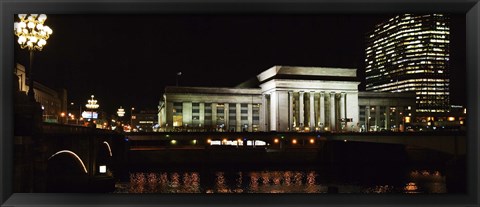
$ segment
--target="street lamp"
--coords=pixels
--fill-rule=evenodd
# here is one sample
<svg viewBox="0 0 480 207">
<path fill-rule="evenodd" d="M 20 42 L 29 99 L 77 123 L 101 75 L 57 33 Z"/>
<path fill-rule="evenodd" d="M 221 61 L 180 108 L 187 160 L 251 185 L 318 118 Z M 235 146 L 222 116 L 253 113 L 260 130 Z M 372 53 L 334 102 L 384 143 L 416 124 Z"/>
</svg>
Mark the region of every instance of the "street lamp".
<svg viewBox="0 0 480 207">
<path fill-rule="evenodd" d="M 132 131 L 132 127 L 133 121 L 132 123 L 133 117 L 133 110 L 135 110 L 135 109 L 133 106 L 131 109 L 131 114 L 130 112 L 131 118 L 130 123 L 131 129 Z"/>
<path fill-rule="evenodd" d="M 94 99 L 94 95 L 91 95 L 91 99 L 87 101 L 86 107 L 90 110 L 91 110 L 91 114 L 92 126 L 93 124 L 93 118 L 94 118 L 93 114 L 93 110 L 97 109 L 99 106 L 99 104 L 97 104 L 97 100 Z"/>
<path fill-rule="evenodd" d="M 123 117 L 125 113 L 124 109 L 123 109 L 121 105 L 120 107 L 117 111 L 118 118 L 119 117 Z"/>
<path fill-rule="evenodd" d="M 16 36 L 18 36 L 18 42 L 22 50 L 23 49 L 27 48 L 30 54 L 28 75 L 29 81 L 29 88 L 28 95 L 31 101 L 35 101 L 33 83 L 33 72 L 32 68 L 33 56 L 33 52 L 36 50 L 41 51 L 46 44 L 46 41 L 53 32 L 49 27 L 44 25 L 45 20 L 47 19 L 47 15 L 43 14 L 18 14 L 20 21 L 14 23 L 14 31 Z"/>
<path fill-rule="evenodd" d="M 182 74 L 182 72 L 178 72 L 176 76 L 176 85 L 178 88 L 179 84 L 178 81 L 179 83 L 179 78 Z"/>
</svg>

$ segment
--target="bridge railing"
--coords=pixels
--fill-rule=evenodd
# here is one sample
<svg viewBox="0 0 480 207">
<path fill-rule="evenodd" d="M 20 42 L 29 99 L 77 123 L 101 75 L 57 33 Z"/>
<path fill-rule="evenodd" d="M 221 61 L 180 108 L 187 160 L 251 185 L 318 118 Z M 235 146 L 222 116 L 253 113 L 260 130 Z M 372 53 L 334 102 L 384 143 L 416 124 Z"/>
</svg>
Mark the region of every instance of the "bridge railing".
<svg viewBox="0 0 480 207">
<path fill-rule="evenodd" d="M 118 134 L 120 133 L 110 130 L 100 129 L 91 127 L 87 127 L 74 125 L 70 125 L 51 123 L 42 123 L 41 129 L 43 134 L 94 134 L 92 133 L 99 134 Z"/>
</svg>

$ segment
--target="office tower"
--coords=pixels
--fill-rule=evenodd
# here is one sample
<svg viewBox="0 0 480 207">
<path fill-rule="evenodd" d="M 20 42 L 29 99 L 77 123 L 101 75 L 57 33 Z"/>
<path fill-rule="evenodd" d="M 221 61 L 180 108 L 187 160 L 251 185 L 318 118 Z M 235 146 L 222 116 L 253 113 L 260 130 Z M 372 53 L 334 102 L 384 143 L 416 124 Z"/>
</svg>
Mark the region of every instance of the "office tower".
<svg viewBox="0 0 480 207">
<path fill-rule="evenodd" d="M 441 14 L 426 14 L 422 15 L 408 14 L 402 14 L 392 18 L 375 26 L 374 30 L 366 35 L 366 91 L 389 92 L 415 92 L 416 96 L 417 112 L 446 112 L 449 107 L 449 17 Z"/>
</svg>

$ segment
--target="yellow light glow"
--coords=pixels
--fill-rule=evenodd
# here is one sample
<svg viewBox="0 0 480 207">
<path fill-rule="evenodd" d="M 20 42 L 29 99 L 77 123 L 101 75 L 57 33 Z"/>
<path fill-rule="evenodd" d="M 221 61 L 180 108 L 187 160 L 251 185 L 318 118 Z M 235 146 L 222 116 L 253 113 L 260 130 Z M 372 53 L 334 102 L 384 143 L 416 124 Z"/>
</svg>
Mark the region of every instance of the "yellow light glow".
<svg viewBox="0 0 480 207">
<path fill-rule="evenodd" d="M 409 116 L 405 117 L 405 123 L 410 123 L 411 119 L 411 117 L 407 117 Z"/>
<path fill-rule="evenodd" d="M 48 17 L 44 14 L 30 14 L 27 18 L 27 14 L 19 14 L 18 16 L 21 22 L 14 22 L 14 33 L 18 38 L 18 44 L 20 45 L 21 49 L 28 48 L 28 50 L 32 51 L 36 50 L 41 51 L 46 44 L 46 41 L 53 32 L 54 31 L 47 26 L 43 24 Z"/>
<path fill-rule="evenodd" d="M 197 143 L 197 140 L 194 140 L 192 141 L 194 145 L 195 144 Z"/>
<path fill-rule="evenodd" d="M 293 139 L 292 142 L 292 144 L 297 144 L 297 140 L 295 139 Z"/>
<path fill-rule="evenodd" d="M 315 142 L 315 140 L 314 139 L 310 139 L 309 143 L 310 142 L 312 144 L 316 143 Z"/>
<path fill-rule="evenodd" d="M 178 142 L 175 140 L 171 140 L 171 144 L 176 144 Z"/>
<path fill-rule="evenodd" d="M 464 121 L 460 121 L 460 124 L 463 125 L 464 123 Z"/>
<path fill-rule="evenodd" d="M 448 117 L 448 121 L 455 121 L 455 117 Z"/>
<path fill-rule="evenodd" d="M 61 117 L 64 117 L 65 115 L 65 113 L 63 111 L 61 114 Z"/>
<path fill-rule="evenodd" d="M 211 139 L 207 139 L 207 143 L 211 143 Z"/>
<path fill-rule="evenodd" d="M 279 143 L 279 139 L 274 139 L 274 143 Z"/>
<path fill-rule="evenodd" d="M 408 183 L 405 187 L 405 190 L 410 191 L 414 191 L 418 189 L 418 186 L 417 188 L 416 183 L 412 182 Z"/>
</svg>

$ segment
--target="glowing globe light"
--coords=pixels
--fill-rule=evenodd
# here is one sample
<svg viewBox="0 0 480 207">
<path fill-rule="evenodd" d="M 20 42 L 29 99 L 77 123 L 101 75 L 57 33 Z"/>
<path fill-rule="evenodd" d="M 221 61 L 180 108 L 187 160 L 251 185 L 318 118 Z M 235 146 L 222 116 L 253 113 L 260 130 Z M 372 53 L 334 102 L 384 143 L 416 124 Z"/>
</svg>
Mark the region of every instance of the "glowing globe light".
<svg viewBox="0 0 480 207">
<path fill-rule="evenodd" d="M 41 51 L 46 44 L 46 41 L 54 31 L 49 27 L 44 24 L 45 20 L 47 19 L 47 15 L 43 14 L 37 15 L 39 14 L 29 14 L 31 15 L 23 14 L 18 14 L 20 21 L 14 23 L 14 34 L 19 37 L 17 41 L 22 49 L 27 48 L 32 51 L 35 50 Z"/>
</svg>

